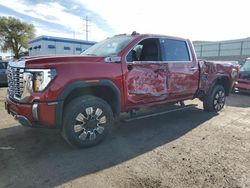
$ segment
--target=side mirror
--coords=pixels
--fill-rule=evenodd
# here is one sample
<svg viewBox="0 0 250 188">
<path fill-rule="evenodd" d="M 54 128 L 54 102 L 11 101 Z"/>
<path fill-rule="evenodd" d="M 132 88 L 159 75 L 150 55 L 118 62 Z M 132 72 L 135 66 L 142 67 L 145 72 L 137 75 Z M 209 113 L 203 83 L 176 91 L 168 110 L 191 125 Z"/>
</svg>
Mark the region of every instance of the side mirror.
<svg viewBox="0 0 250 188">
<path fill-rule="evenodd" d="M 127 67 L 129 71 L 133 69 L 133 67 L 130 63 Z"/>
</svg>

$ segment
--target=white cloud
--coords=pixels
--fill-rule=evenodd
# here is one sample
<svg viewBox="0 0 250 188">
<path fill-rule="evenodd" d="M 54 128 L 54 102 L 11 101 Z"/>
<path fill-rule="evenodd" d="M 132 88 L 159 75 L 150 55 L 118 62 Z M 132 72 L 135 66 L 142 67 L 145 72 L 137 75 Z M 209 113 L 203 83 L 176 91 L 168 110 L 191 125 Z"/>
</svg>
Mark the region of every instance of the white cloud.
<svg viewBox="0 0 250 188">
<path fill-rule="evenodd" d="M 188 0 L 190 1 L 182 0 L 169 0 L 139 1 L 129 0 L 124 1 L 118 0 L 108 0 L 104 1 L 94 0 L 83 0 L 85 1 L 78 0 L 78 2 L 84 4 L 89 9 L 101 15 L 105 19 L 120 33 L 130 33 L 135 30 L 142 33 L 156 33 L 190 38 L 194 40 L 200 39 L 203 40 L 219 40 L 243 37 L 249 36 L 250 30 L 247 26 L 249 15 L 248 16 L 250 2 L 246 0 L 229 1 L 227 0 Z"/>
<path fill-rule="evenodd" d="M 37 33 L 36 31 L 37 36 L 45 35 L 50 36 L 62 37 L 67 38 L 73 38 L 78 39 L 85 40 L 86 38 L 85 32 L 79 33 L 81 32 L 74 32 L 72 31 L 71 33 L 67 32 L 59 31 L 55 29 L 51 28 L 48 28 L 41 24 L 37 22 L 32 22 L 32 23 L 35 27 L 37 31 Z M 97 41 L 101 41 L 102 40 L 108 36 L 108 34 L 101 30 L 94 24 L 92 24 L 92 26 L 93 32 L 89 33 L 89 40 Z M 95 38 L 95 40 L 92 39 Z M 94 35 L 95 37 L 92 36 Z"/>
<path fill-rule="evenodd" d="M 75 10 L 80 7 L 78 5 L 74 5 L 70 8 L 73 10 Z"/>
<path fill-rule="evenodd" d="M 100 40 L 112 35 L 120 33 L 131 33 L 135 30 L 141 33 L 154 33 L 177 36 L 188 38 L 195 40 L 222 40 L 227 39 L 248 37 L 250 34 L 250 27 L 246 26 L 248 24 L 250 1 L 244 0 L 234 0 L 230 1 L 226 0 L 174 0 L 156 0 L 152 1 L 118 0 L 108 0 L 104 1 L 96 0 L 73 0 L 78 3 L 73 3 L 68 7 L 64 7 L 56 1 L 48 3 L 41 3 L 34 5 L 29 4 L 27 0 L 0 0 L 1 4 L 21 13 L 27 15 L 49 22 L 65 26 L 72 32 L 76 31 L 76 38 L 85 39 L 84 28 L 84 22 L 81 15 L 77 16 L 67 12 L 67 9 L 78 9 L 80 4 L 85 8 L 97 14 L 110 25 L 115 30 L 108 31 L 95 23 L 92 19 L 91 26 L 90 40 Z M 47 33 L 43 29 L 38 32 Z M 58 31 L 60 35 L 64 33 L 63 31 Z"/>
<path fill-rule="evenodd" d="M 10 1 L 0 0 L 0 3 L 7 7 L 12 9 L 22 14 L 48 22 L 61 25 L 62 26 L 66 26 L 64 27 L 68 28 L 69 32 L 57 31 L 57 35 L 56 32 L 51 32 L 51 29 L 48 31 L 36 24 L 35 24 L 37 32 L 37 35 L 43 34 L 44 35 L 50 34 L 54 36 L 63 36 L 61 37 L 69 36 L 73 36 L 73 33 L 75 33 L 75 37 L 81 39 L 85 39 L 84 30 L 83 32 L 84 26 L 84 20 L 79 16 L 77 16 L 66 11 L 66 7 L 61 6 L 60 4 L 56 2 L 45 3 L 41 3 L 34 5 L 30 5 L 29 3 L 26 7 L 27 2 L 23 0 L 12 0 Z M 99 40 L 104 39 L 102 38 L 108 34 L 93 23 L 93 32 L 91 36 L 90 40 Z M 73 6 L 73 8 L 78 8 L 75 6 Z M 70 33 L 71 31 L 72 35 Z M 65 34 L 68 33 L 70 34 Z"/>
<path fill-rule="evenodd" d="M 56 30 L 57 29 L 49 28 L 43 25 L 38 22 L 34 21 L 30 22 L 35 26 L 36 30 L 36 35 L 39 36 L 44 35 L 51 36 L 55 36 L 59 37 L 57 36 L 68 38 L 73 38 L 73 32 L 72 34 L 70 33 L 65 32 Z"/>
</svg>

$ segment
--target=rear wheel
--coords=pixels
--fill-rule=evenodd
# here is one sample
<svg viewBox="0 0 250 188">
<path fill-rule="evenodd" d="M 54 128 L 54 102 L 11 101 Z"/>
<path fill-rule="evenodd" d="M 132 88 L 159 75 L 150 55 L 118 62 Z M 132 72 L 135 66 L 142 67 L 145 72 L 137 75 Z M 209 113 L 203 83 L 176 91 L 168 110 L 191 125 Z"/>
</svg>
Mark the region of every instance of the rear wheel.
<svg viewBox="0 0 250 188">
<path fill-rule="evenodd" d="M 215 85 L 213 88 L 206 97 L 203 102 L 203 106 L 205 111 L 216 112 L 222 110 L 225 104 L 226 96 L 224 87 L 221 85 Z"/>
<path fill-rule="evenodd" d="M 82 96 L 84 97 L 79 97 L 75 99 L 67 105 L 64 115 L 63 130 L 63 136 L 69 143 L 78 147 L 87 147 L 92 146 L 97 144 L 104 139 L 104 138 L 108 133 L 113 123 L 113 114 L 111 109 L 109 105 L 103 100 L 97 97 L 91 96 Z"/>
</svg>

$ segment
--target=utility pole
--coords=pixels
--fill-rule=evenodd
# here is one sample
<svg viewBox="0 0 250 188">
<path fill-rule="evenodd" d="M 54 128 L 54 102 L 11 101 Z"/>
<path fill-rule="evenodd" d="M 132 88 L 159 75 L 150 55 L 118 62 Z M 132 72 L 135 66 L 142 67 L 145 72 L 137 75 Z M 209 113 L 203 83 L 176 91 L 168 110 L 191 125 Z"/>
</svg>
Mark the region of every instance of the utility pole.
<svg viewBox="0 0 250 188">
<path fill-rule="evenodd" d="M 84 30 L 86 35 L 86 39 L 88 42 L 88 34 L 90 31 L 89 26 L 90 26 L 88 17 L 87 15 L 85 19 L 83 19 L 85 22 L 85 28 L 84 26 L 85 29 Z"/>
</svg>

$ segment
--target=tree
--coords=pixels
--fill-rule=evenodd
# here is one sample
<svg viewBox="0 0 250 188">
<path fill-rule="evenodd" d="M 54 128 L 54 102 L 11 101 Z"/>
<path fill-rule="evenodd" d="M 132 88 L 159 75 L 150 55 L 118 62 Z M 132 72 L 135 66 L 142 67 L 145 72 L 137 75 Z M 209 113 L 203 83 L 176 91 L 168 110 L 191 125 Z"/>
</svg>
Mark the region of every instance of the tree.
<svg viewBox="0 0 250 188">
<path fill-rule="evenodd" d="M 5 52 L 9 50 L 13 52 L 14 54 L 14 58 L 19 58 L 19 54 L 23 49 L 27 49 L 28 47 L 28 41 L 33 38 L 35 37 L 35 29 L 33 25 L 22 22 L 20 20 L 13 17 L 8 17 L 0 16 L 0 48 Z"/>
</svg>

